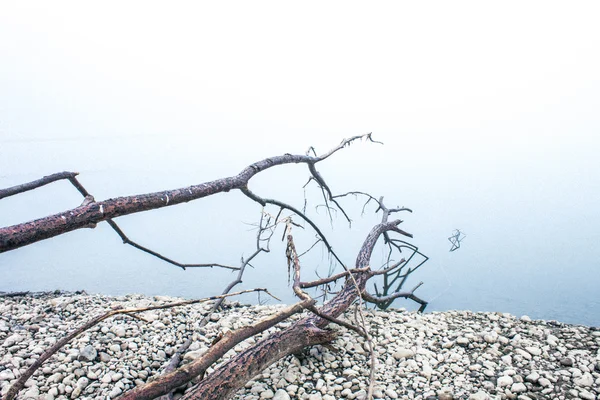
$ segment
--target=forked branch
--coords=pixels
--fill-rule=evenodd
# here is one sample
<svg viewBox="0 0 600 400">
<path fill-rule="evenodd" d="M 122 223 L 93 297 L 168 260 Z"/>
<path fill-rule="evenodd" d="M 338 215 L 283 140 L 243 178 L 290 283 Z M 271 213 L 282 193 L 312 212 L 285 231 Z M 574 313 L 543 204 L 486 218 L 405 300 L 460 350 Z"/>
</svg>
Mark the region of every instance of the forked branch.
<svg viewBox="0 0 600 400">
<path fill-rule="evenodd" d="M 252 164 L 243 170 L 237 175 L 183 188 L 132 196 L 120 197 L 103 201 L 93 201 L 67 211 L 17 225 L 0 228 L 0 253 L 8 251 L 75 230 L 92 226 L 100 222 L 135 213 L 176 205 L 216 194 L 233 190 L 246 188 L 250 179 L 260 172 L 279 165 L 302 163 L 310 166 L 324 160 L 346 146 L 361 138 L 374 142 L 370 133 L 365 135 L 357 136 L 345 140 L 339 145 L 322 156 L 295 155 L 289 154 L 267 158 Z M 83 189 L 84 196 L 90 195 Z M 62 177 L 55 179 L 66 179 Z"/>
</svg>

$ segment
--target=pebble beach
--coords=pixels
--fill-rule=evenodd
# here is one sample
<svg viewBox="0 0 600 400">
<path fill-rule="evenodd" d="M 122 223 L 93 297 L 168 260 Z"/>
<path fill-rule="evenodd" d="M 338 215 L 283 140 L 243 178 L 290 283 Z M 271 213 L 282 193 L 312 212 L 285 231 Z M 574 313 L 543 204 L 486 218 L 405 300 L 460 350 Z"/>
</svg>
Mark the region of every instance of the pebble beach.
<svg viewBox="0 0 600 400">
<path fill-rule="evenodd" d="M 374 397 L 378 399 L 469 400 L 504 399 L 532 400 L 537 399 L 600 399 L 600 329 L 501 313 L 453 311 L 420 314 L 399 309 L 365 312 L 378 360 Z M 202 355 L 220 333 L 248 325 L 281 309 L 281 305 L 243 305 L 230 300 L 222 310 L 211 315 L 209 323 L 200 328 L 199 323 L 212 307 L 210 302 L 141 313 L 142 320 L 122 315 L 107 319 L 76 338 L 43 364 L 19 394 L 18 399 L 115 399 L 126 391 L 151 379 L 160 373 L 180 345 L 191 335 L 193 342 L 183 361 L 188 362 Z M 84 322 L 115 307 L 144 307 L 182 300 L 173 297 L 132 295 L 114 297 L 81 293 L 52 292 L 0 298 L 0 390 L 3 396 L 12 383 L 51 345 Z M 333 326 L 340 336 L 329 346 L 314 346 L 300 354 L 286 357 L 262 372 L 237 393 L 235 399 L 305 399 L 312 400 L 365 399 L 368 386 L 369 354 L 364 338 L 344 328 Z M 296 317 L 240 344 L 226 354 L 225 361 L 275 330 L 289 326 Z M 353 312 L 344 318 L 353 321 Z"/>
</svg>

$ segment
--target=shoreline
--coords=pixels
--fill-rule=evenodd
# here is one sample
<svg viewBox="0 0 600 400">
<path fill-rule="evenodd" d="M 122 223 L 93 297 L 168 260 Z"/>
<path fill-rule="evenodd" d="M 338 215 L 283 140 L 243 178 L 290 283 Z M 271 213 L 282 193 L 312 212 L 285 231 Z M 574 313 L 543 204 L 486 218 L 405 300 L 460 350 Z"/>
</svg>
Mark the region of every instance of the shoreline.
<svg viewBox="0 0 600 400">
<path fill-rule="evenodd" d="M 562 398 L 600 399 L 600 332 L 598 328 L 549 321 L 520 319 L 508 314 L 487 312 L 451 311 L 421 314 L 399 310 L 365 312 L 374 340 L 378 364 L 376 372 L 375 399 L 516 399 L 520 400 Z M 48 399 L 113 398 L 159 373 L 179 345 L 193 332 L 193 343 L 183 360 L 196 359 L 220 332 L 248 325 L 283 306 L 242 305 L 229 300 L 226 310 L 214 314 L 206 326 L 198 328 L 198 323 L 211 306 L 210 302 L 163 310 L 149 311 L 142 314 L 146 322 L 123 316 L 115 317 L 105 321 L 76 338 L 46 362 L 27 383 L 18 398 Z M 179 300 L 173 297 L 132 295 L 122 296 L 89 295 L 84 292 L 69 293 L 56 291 L 0 298 L 0 390 L 4 394 L 11 383 L 46 349 L 66 332 L 114 306 L 136 307 Z M 368 352 L 362 338 L 344 328 L 334 326 L 340 335 L 330 348 L 314 346 L 298 356 L 289 356 L 274 364 L 246 385 L 235 398 L 253 400 L 273 398 L 277 400 L 294 399 L 324 400 L 365 398 L 368 382 Z M 269 333 L 265 333 L 240 344 L 224 356 L 226 360 Z M 290 325 L 287 320 L 277 328 Z"/>
</svg>

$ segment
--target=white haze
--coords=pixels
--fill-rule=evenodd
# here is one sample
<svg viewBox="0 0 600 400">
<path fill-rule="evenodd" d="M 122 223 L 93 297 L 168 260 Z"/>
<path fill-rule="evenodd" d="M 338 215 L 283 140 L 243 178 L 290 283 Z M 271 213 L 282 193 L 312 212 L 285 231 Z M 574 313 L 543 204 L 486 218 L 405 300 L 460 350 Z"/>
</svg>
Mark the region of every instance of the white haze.
<svg viewBox="0 0 600 400">
<path fill-rule="evenodd" d="M 6 2 L 0 3 L 0 187 L 11 186 L 62 170 L 80 171 L 80 181 L 99 199 L 185 186 L 237 173 L 251 162 L 273 155 L 304 152 L 311 145 L 324 152 L 343 138 L 368 132 L 386 144 L 356 143 L 318 167 L 334 191 L 363 190 L 415 211 L 402 216 L 404 229 L 415 234 L 414 243 L 432 259 L 407 283 L 425 282 L 417 294 L 431 301 L 430 311 L 453 308 L 502 311 L 600 326 L 600 160 L 600 27 L 599 2 L 206 2 Z M 232 276 L 228 271 L 180 271 L 121 244 L 116 234 L 103 224 L 94 230 L 82 230 L 0 255 L 0 290 L 86 289 L 90 292 L 168 294 L 196 297 L 219 293 Z M 117 219 L 131 238 L 181 261 L 238 263 L 240 255 L 252 253 L 253 233 L 245 223 L 256 222 L 260 208 L 235 192 L 174 207 Z M 72 208 L 82 201 L 76 191 L 63 181 L 38 190 L 0 201 L 0 226 L 6 226 Z M 298 165 L 267 172 L 252 181 L 252 189 L 266 196 L 277 196 L 301 207 L 307 171 Z M 292 301 L 279 234 L 272 253 L 259 259 L 248 273 L 242 287 L 267 286 L 287 301 Z M 368 213 L 360 219 L 361 202 L 347 202 L 356 220 L 350 231 L 339 217 L 334 230 L 327 232 L 342 257 L 350 264 L 377 216 Z M 306 275 L 327 273 L 328 259 L 319 248 L 305 263 Z M 450 254 L 447 237 L 458 227 L 468 235 L 459 251 Z M 314 188 L 307 193 L 313 205 L 319 204 L 320 194 Z M 313 236 L 298 234 L 305 249 Z M 322 214 L 315 217 L 328 228 L 328 219 Z"/>
</svg>

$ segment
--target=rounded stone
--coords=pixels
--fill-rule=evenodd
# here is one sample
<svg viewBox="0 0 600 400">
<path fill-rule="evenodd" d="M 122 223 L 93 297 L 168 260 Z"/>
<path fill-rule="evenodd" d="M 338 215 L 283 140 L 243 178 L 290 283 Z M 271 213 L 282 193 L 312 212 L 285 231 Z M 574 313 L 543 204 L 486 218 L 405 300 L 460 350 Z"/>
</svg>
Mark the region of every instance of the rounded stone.
<svg viewBox="0 0 600 400">
<path fill-rule="evenodd" d="M 273 400 L 289 400 L 291 399 L 289 394 L 284 390 L 279 388 L 273 397 Z"/>
<path fill-rule="evenodd" d="M 568 367 L 573 366 L 574 362 L 572 361 L 574 360 L 568 357 L 565 357 L 560 360 L 560 364 Z"/>
<path fill-rule="evenodd" d="M 398 348 L 392 355 L 396 360 L 400 360 L 403 358 L 410 358 L 414 356 L 414 352 L 412 350 L 404 348 Z"/>
<path fill-rule="evenodd" d="M 513 393 L 522 393 L 527 391 L 527 387 L 522 383 L 514 383 L 511 387 L 510 391 Z"/>
</svg>

